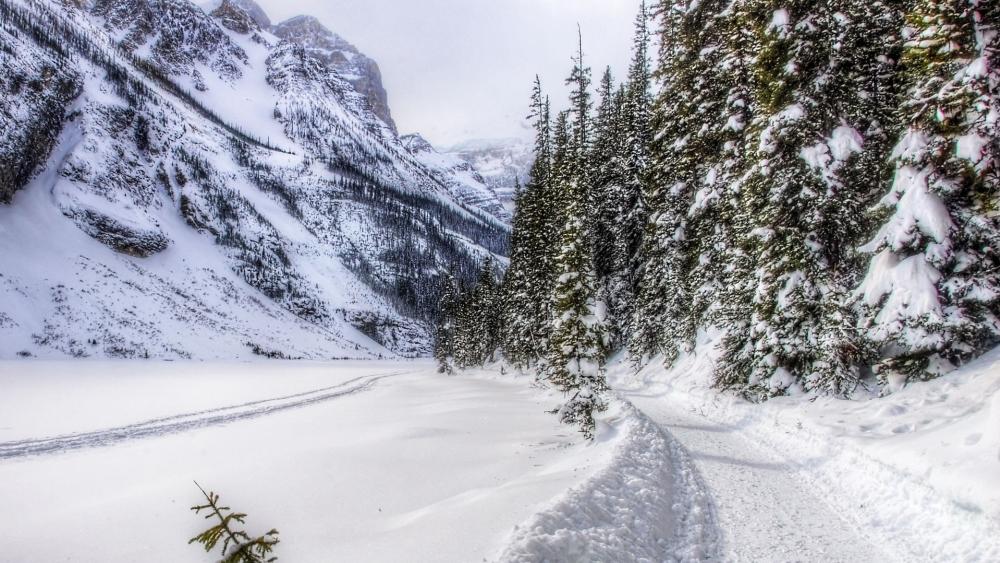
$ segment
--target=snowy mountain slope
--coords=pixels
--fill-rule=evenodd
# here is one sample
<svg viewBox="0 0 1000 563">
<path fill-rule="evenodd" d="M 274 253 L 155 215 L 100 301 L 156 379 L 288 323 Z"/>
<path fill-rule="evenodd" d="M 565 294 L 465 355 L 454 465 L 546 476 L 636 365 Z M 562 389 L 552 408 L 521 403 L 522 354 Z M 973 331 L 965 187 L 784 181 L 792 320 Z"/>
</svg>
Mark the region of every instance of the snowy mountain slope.
<svg viewBox="0 0 1000 563">
<path fill-rule="evenodd" d="M 53 2 L 1 0 L 0 61 L 20 78 L 1 82 L 0 119 L 29 134 L 7 139 L 0 160 L 17 164 L 0 189 L 12 201 L 3 212 L 0 311 L 1 354 L 184 357 L 241 357 L 256 353 L 326 358 L 390 353 L 370 337 L 402 354 L 425 351 L 427 316 L 436 297 L 436 276 L 446 267 L 460 276 L 473 277 L 482 255 L 504 251 L 506 226 L 480 211 L 465 208 L 406 151 L 350 85 L 293 46 L 263 32 L 232 24 L 243 19 L 237 10 L 211 17 L 179 0 L 140 3 L 104 1 L 94 6 L 95 14 Z M 183 15 L 183 35 L 175 36 L 158 27 L 142 36 L 150 21 L 173 25 L 175 14 Z M 21 105 L 22 89 L 15 80 L 31 87 L 33 104 Z M 39 237 L 36 227 L 41 224 L 59 237 Z M 114 47 L 116 37 L 141 37 L 137 40 Z M 238 91 L 246 103 L 230 103 Z M 278 145 L 284 152 L 263 148 Z"/>
<path fill-rule="evenodd" d="M 471 207 L 479 208 L 505 221 L 510 221 L 512 215 L 494 190 L 472 164 L 449 154 L 438 152 L 431 144 L 418 134 L 402 135 L 401 140 L 410 153 L 426 166 L 441 183 L 446 186 L 453 197 Z"/>
<path fill-rule="evenodd" d="M 466 141 L 441 152 L 456 157 L 470 164 L 484 179 L 487 185 L 491 187 L 507 208 L 512 212 L 514 194 L 517 183 L 524 185 L 528 180 L 528 176 L 533 160 L 533 148 L 530 142 L 520 139 L 513 138 L 509 139 L 486 139 Z"/>
</svg>

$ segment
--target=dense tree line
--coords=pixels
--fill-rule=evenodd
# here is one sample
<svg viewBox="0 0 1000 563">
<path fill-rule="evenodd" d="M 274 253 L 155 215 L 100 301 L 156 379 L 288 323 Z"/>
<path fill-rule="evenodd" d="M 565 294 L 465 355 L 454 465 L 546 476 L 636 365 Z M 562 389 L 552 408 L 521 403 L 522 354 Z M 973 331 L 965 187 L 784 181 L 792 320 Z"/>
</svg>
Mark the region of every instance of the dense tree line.
<svg viewBox="0 0 1000 563">
<path fill-rule="evenodd" d="M 563 417 L 593 431 L 592 411 L 601 409 L 602 363 L 614 350 L 624 349 L 639 366 L 655 358 L 670 364 L 708 330 L 722 335 L 714 383 L 755 400 L 801 391 L 848 396 L 861 385 L 887 392 L 910 381 L 935 377 L 982 354 L 1000 339 L 1000 4 L 979 0 L 836 0 L 824 3 L 759 0 L 660 1 L 649 13 L 641 9 L 632 63 L 624 83 L 617 87 L 609 70 L 597 85 L 599 100 L 594 111 L 581 47 L 569 80 L 573 87 L 568 111 L 551 116 L 550 104 L 536 81 L 531 107 L 537 137 L 531 179 L 518 196 L 511 243 L 511 263 L 499 290 L 501 328 L 496 345 L 511 364 L 532 370 L 569 394 Z M 659 32 L 659 62 L 650 70 L 646 21 L 655 21 Z"/>
</svg>

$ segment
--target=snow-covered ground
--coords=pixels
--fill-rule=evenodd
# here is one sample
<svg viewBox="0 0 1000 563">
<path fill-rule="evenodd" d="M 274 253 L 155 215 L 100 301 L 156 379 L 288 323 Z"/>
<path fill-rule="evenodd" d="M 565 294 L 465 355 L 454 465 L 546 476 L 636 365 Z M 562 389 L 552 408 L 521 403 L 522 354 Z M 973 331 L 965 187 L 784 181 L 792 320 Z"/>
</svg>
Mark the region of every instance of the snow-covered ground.
<svg viewBox="0 0 1000 563">
<path fill-rule="evenodd" d="M 708 338 L 669 371 L 654 363 L 636 374 L 623 362 L 613 363 L 609 376 L 621 397 L 599 421 L 597 442 L 589 444 L 547 412 L 560 398 L 530 385 L 530 379 L 487 369 L 450 377 L 436 374 L 428 361 L 262 362 L 0 362 L 0 525 L 6 541 L 1 561 L 207 561 L 205 554 L 184 542 L 204 524 L 187 509 L 199 500 L 193 480 L 222 494 L 224 503 L 249 514 L 250 532 L 280 529 L 279 556 L 288 561 L 805 561 L 1000 561 L 1000 350 L 938 381 L 911 386 L 886 398 L 851 401 L 787 397 L 756 406 L 709 389 L 714 343 Z"/>
<path fill-rule="evenodd" d="M 1000 561 L 1000 348 L 957 372 L 928 383 L 914 384 L 887 397 L 848 401 L 829 398 L 784 397 L 757 406 L 709 388 L 716 355 L 710 335 L 667 371 L 655 362 L 635 375 L 627 365 L 618 364 L 610 371 L 614 386 L 688 450 L 711 498 L 722 537 L 721 559 L 728 561 Z"/>
<path fill-rule="evenodd" d="M 135 362 L 65 362 L 0 362 L 0 528 L 5 542 L 0 561 L 201 562 L 212 559 L 186 541 L 205 526 L 188 508 L 200 500 L 193 481 L 220 493 L 225 504 L 247 513 L 250 532 L 262 533 L 274 526 L 282 532 L 277 554 L 285 561 L 473 561 L 496 558 L 510 540 L 511 530 L 609 464 L 632 420 L 626 413 L 603 424 L 603 440 L 590 446 L 547 412 L 556 398 L 531 387 L 526 380 L 475 375 L 449 377 L 436 374 L 430 362 L 271 362 L 257 363 Z"/>
</svg>

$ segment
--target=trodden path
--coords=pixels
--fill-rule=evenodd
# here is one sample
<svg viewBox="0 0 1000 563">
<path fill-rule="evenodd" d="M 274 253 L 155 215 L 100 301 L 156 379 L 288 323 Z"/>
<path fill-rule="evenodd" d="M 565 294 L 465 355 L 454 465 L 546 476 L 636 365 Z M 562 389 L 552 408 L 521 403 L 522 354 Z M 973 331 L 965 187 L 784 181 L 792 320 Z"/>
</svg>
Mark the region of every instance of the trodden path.
<svg viewBox="0 0 1000 563">
<path fill-rule="evenodd" d="M 724 561 L 753 562 L 825 562 L 893 561 L 897 560 L 882 551 L 817 495 L 808 490 L 796 473 L 795 467 L 743 436 L 737 428 L 713 422 L 661 398 L 650 398 L 637 394 L 626 394 L 627 398 L 664 430 L 674 437 L 690 454 L 713 501 L 722 542 L 719 558 Z"/>
</svg>

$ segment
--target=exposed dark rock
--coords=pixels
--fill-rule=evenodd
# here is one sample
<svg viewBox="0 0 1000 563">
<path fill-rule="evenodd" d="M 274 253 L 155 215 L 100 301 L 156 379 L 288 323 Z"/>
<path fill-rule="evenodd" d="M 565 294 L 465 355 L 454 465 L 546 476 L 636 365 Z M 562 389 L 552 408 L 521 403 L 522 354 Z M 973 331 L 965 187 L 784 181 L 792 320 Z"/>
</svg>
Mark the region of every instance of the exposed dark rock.
<svg viewBox="0 0 1000 563">
<path fill-rule="evenodd" d="M 247 13 L 261 29 L 267 30 L 271 28 L 272 22 L 264 10 L 253 0 L 228 0 L 234 5 Z"/>
<path fill-rule="evenodd" d="M 116 251 L 136 257 L 145 258 L 163 251 L 169 246 L 170 240 L 162 233 L 157 230 L 141 229 L 127 225 L 115 219 L 92 210 L 71 210 L 63 212 L 68 216 L 74 219 L 76 223 L 84 232 Z"/>
<path fill-rule="evenodd" d="M 262 30 L 257 22 L 247 11 L 230 0 L 224 0 L 220 6 L 211 12 L 211 16 L 218 20 L 221 25 L 226 28 L 237 33 L 244 35 Z"/>
<path fill-rule="evenodd" d="M 241 77 L 248 57 L 242 48 L 232 42 L 218 23 L 191 2 L 184 0 L 96 0 L 92 9 L 93 13 L 103 18 L 106 26 L 113 36 L 121 37 L 120 45 L 131 52 L 142 46 L 148 47 L 151 61 L 166 73 L 172 75 L 189 75 L 195 78 L 196 85 L 203 85 L 195 65 L 199 63 L 207 65 L 222 77 L 233 79 Z"/>
<path fill-rule="evenodd" d="M 12 49 L 0 49 L 0 67 L 6 70 L 0 77 L 0 99 L 16 98 L 20 100 L 17 111 L 0 110 L 0 171 L 0 203 L 10 203 L 14 193 L 26 185 L 40 165 L 46 161 L 54 147 L 65 120 L 68 105 L 80 92 L 81 84 L 75 72 L 59 63 L 57 59 L 46 61 L 21 57 L 16 54 L 21 41 L 12 38 Z"/>
</svg>

